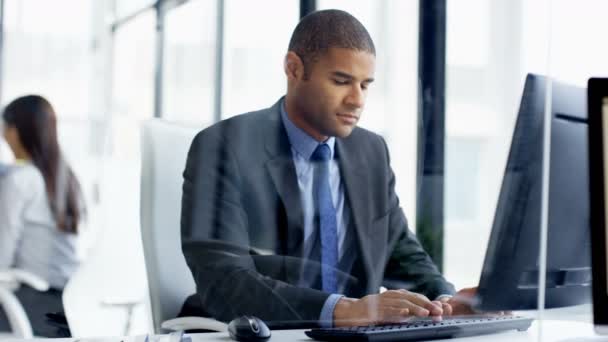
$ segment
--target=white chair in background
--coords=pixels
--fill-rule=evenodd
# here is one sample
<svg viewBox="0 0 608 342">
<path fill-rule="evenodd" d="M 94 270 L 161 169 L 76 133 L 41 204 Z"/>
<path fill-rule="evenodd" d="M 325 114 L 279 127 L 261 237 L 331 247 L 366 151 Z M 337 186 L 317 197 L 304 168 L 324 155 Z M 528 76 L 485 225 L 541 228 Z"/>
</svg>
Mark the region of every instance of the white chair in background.
<svg viewBox="0 0 608 342">
<path fill-rule="evenodd" d="M 6 338 L 10 337 L 17 338 L 34 338 L 31 324 L 27 315 L 23 307 L 14 293 L 22 284 L 26 284 L 36 290 L 41 291 L 47 291 L 50 285 L 44 280 L 35 275 L 23 270 L 16 269 L 0 270 L 0 305 L 7 316 L 11 330 L 8 334 L 0 332 L 0 338 Z"/>
<path fill-rule="evenodd" d="M 72 336 L 78 338 L 85 338 L 107 336 L 124 336 L 150 333 L 152 329 L 147 301 L 148 294 L 144 260 L 137 212 L 139 205 L 139 192 L 133 191 L 127 186 L 139 181 L 138 161 L 130 164 L 121 159 L 108 158 L 97 162 L 101 174 L 99 187 L 103 190 L 100 202 L 95 206 L 91 200 L 87 201 L 88 207 L 87 223 L 82 232 L 90 234 L 89 248 L 85 254 L 80 266 L 65 286 L 62 298 L 66 317 Z"/>
<path fill-rule="evenodd" d="M 153 322 L 155 333 L 162 333 L 161 329 L 174 330 L 203 329 L 222 331 L 226 330 L 226 324 L 209 318 L 195 317 L 175 318 L 186 298 L 195 292 L 195 283 L 181 251 L 180 226 L 183 174 L 190 145 L 199 128 L 182 126 L 156 119 L 144 122 L 142 136 L 141 203 L 141 230 L 148 281 Z"/>
<path fill-rule="evenodd" d="M 113 243 L 115 235 L 107 232 L 101 236 L 100 240 L 67 283 L 62 296 L 65 314 L 72 337 L 83 338 L 89 338 L 105 336 L 130 336 L 134 309 L 139 307 L 145 312 L 144 306 L 145 295 L 137 288 L 144 288 L 137 285 L 132 287 L 129 279 L 120 275 L 132 268 L 128 264 L 137 264 L 127 256 L 130 252 Z M 121 289 L 119 283 L 121 278 L 126 287 Z M 112 246 L 116 246 L 116 255 L 112 255 Z M 121 264 L 120 258 L 125 258 Z"/>
</svg>

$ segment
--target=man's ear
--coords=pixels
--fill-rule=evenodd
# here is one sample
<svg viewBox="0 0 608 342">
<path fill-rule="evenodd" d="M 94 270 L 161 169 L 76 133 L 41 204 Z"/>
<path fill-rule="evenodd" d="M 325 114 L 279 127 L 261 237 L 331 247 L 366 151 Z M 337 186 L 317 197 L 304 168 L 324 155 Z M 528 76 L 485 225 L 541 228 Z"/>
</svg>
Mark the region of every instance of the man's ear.
<svg viewBox="0 0 608 342">
<path fill-rule="evenodd" d="M 300 57 L 293 51 L 289 51 L 286 55 L 284 61 L 284 70 L 288 80 L 297 80 L 303 78 L 304 72 L 304 68 L 303 63 Z"/>
</svg>

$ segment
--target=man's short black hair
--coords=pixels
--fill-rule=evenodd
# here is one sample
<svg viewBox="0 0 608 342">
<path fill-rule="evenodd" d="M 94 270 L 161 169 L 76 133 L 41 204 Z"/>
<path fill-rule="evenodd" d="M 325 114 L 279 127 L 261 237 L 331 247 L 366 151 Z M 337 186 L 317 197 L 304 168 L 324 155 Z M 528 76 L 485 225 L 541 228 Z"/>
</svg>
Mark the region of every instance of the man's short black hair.
<svg viewBox="0 0 608 342">
<path fill-rule="evenodd" d="M 293 33 L 290 41 L 288 50 L 296 53 L 303 60 L 305 79 L 309 74 L 311 65 L 324 53 L 330 48 L 342 48 L 351 49 L 359 51 L 369 52 L 375 56 L 375 47 L 372 39 L 365 27 L 353 16 L 345 11 L 330 9 L 311 13 L 302 18 L 296 27 Z"/>
</svg>

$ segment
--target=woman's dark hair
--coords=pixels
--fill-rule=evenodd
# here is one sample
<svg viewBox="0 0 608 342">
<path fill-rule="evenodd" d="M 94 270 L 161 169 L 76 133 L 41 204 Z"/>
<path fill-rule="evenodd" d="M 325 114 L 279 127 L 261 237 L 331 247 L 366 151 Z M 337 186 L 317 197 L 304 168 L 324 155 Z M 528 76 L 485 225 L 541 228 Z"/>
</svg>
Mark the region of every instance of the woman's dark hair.
<svg viewBox="0 0 608 342">
<path fill-rule="evenodd" d="M 84 211 L 84 204 L 80 184 L 69 166 L 62 157 L 57 138 L 57 132 L 56 115 L 50 103 L 42 97 L 37 95 L 29 95 L 14 99 L 4 110 L 3 117 L 5 124 L 16 128 L 21 143 L 30 156 L 33 163 L 41 172 L 45 182 L 47 195 L 52 213 L 60 230 L 71 233 L 78 233 L 78 224 Z"/>
</svg>

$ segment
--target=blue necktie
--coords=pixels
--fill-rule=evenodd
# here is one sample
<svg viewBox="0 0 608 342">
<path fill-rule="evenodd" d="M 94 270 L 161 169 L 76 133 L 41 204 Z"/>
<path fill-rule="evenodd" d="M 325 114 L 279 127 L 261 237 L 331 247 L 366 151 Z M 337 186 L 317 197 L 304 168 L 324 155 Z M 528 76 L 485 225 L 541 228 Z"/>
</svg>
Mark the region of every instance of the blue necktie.
<svg viewBox="0 0 608 342">
<path fill-rule="evenodd" d="M 315 165 L 313 189 L 313 193 L 315 204 L 319 219 L 319 226 L 321 246 L 322 280 L 322 290 L 329 293 L 337 293 L 337 282 L 335 269 L 338 263 L 338 248 L 336 211 L 333 205 L 329 180 L 329 167 L 331 152 L 328 144 L 320 144 L 315 150 L 311 158 Z"/>
</svg>

